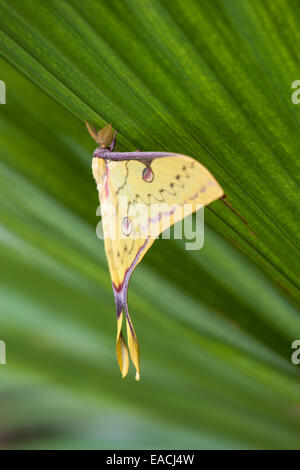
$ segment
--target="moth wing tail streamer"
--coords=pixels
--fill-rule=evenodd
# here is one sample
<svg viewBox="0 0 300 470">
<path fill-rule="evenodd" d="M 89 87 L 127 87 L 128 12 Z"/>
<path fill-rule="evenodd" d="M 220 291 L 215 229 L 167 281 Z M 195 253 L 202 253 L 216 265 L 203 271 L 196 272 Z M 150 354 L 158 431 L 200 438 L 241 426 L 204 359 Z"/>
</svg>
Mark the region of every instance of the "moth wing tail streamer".
<svg viewBox="0 0 300 470">
<path fill-rule="evenodd" d="M 116 303 L 117 317 L 117 357 L 123 378 L 127 374 L 129 366 L 129 355 L 133 364 L 136 370 L 136 377 L 137 382 L 140 378 L 140 350 L 138 341 L 128 308 L 128 289 L 130 280 L 135 267 L 139 264 L 143 257 L 154 241 L 148 238 L 145 239 L 138 239 L 134 241 L 132 252 L 135 256 L 129 262 L 126 258 L 126 264 L 127 268 L 122 277 L 117 278 L 119 283 L 117 289 L 114 283 L 116 280 L 115 267 L 113 267 L 113 261 L 109 260 L 110 269 L 113 282 L 113 286 Z M 123 318 L 123 311 L 126 317 L 127 341 L 129 350 L 129 354 L 125 343 L 124 337 L 121 330 Z M 122 273 L 120 266 L 117 270 L 118 274 Z M 122 252 L 124 255 L 125 251 L 123 248 Z"/>
<path fill-rule="evenodd" d="M 123 312 L 121 312 L 121 313 L 117 319 L 117 326 L 116 349 L 116 353 L 119 366 L 121 371 L 122 377 L 123 379 L 128 374 L 129 366 L 129 356 L 128 351 L 122 331 L 123 316 Z"/>
<path fill-rule="evenodd" d="M 123 379 L 127 375 L 129 366 L 129 355 L 134 366 L 136 370 L 136 380 L 140 380 L 140 351 L 136 333 L 128 309 L 128 301 L 127 297 L 129 284 L 133 271 L 151 245 L 151 240 L 147 239 L 143 240 L 138 239 L 136 250 L 131 250 L 136 254 L 134 259 L 124 273 L 122 278 L 122 270 L 117 266 L 116 262 L 109 253 L 114 253 L 108 246 L 111 242 L 107 239 L 105 243 L 112 280 L 114 294 L 115 298 L 117 317 L 117 331 L 116 348 L 117 358 Z M 122 326 L 124 313 L 125 313 L 127 330 L 127 341 L 129 350 L 129 354 L 124 337 L 122 331 Z M 120 242 L 118 248 L 124 256 L 125 251 L 121 249 L 121 246 Z"/>
<path fill-rule="evenodd" d="M 126 315 L 127 333 L 127 337 L 130 356 L 133 364 L 136 370 L 136 373 L 135 378 L 138 382 L 140 379 L 140 350 L 139 345 L 135 331 L 129 314 L 128 309 L 127 310 Z"/>
</svg>

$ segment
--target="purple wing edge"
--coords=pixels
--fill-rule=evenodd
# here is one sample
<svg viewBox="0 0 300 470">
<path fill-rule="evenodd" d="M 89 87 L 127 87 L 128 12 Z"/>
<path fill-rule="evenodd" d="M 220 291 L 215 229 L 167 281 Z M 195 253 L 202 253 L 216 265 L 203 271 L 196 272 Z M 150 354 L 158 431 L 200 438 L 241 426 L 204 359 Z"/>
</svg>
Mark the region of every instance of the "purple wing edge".
<svg viewBox="0 0 300 470">
<path fill-rule="evenodd" d="M 102 158 L 105 160 L 121 161 L 128 160 L 139 160 L 150 161 L 156 158 L 171 157 L 175 157 L 180 155 L 178 153 L 164 152 L 144 152 L 140 151 L 130 152 L 112 152 L 106 149 L 105 150 L 98 147 L 95 151 L 93 156 L 97 158 Z"/>
</svg>

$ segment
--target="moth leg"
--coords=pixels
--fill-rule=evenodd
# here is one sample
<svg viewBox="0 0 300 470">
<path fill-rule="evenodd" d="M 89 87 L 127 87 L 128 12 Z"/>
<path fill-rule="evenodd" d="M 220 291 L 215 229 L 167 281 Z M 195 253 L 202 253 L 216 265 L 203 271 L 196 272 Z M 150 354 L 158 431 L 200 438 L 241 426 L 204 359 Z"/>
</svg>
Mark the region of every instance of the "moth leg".
<svg viewBox="0 0 300 470">
<path fill-rule="evenodd" d="M 114 133 L 112 142 L 111 142 L 109 150 L 112 151 L 113 151 L 115 146 L 116 141 L 117 129 Z"/>
</svg>

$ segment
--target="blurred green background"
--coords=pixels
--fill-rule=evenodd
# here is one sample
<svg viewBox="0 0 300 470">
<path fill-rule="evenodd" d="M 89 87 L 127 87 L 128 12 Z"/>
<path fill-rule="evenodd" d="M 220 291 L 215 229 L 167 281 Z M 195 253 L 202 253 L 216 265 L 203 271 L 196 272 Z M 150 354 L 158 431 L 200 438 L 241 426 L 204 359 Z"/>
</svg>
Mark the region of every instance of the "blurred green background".
<svg viewBox="0 0 300 470">
<path fill-rule="evenodd" d="M 296 0 L 7 0 L 0 0 L 0 78 L 7 86 L 6 105 L 0 105 L 0 338 L 7 343 L 7 365 L 0 365 L 0 448 L 26 449 L 101 449 L 151 448 L 188 449 L 299 448 L 300 434 L 299 366 L 291 364 L 291 343 L 300 337 L 299 294 L 299 199 L 300 107 L 291 102 L 291 83 L 299 78 L 300 11 Z M 199 251 L 185 251 L 184 240 L 157 240 L 134 274 L 129 292 L 129 305 L 141 347 L 142 379 L 136 384 L 133 371 L 122 381 L 115 357 L 115 307 L 103 244 L 96 236 L 98 198 L 91 172 L 91 155 L 95 146 L 83 125 L 84 118 L 99 128 L 110 122 L 119 130 L 118 149 L 166 150 L 189 154 L 207 166 L 223 187 L 231 203 L 247 220 L 257 235 L 253 236 L 245 225 L 218 200 L 205 211 L 205 247 Z"/>
</svg>

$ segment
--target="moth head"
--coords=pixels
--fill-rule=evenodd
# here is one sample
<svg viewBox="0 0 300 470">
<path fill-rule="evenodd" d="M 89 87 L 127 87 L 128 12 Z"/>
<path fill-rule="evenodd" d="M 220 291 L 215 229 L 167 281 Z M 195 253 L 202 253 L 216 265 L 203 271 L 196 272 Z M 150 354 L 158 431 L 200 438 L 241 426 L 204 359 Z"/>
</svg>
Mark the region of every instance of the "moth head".
<svg viewBox="0 0 300 470">
<path fill-rule="evenodd" d="M 103 129 L 97 131 L 93 128 L 86 122 L 85 123 L 87 128 L 92 138 L 98 143 L 100 147 L 104 148 L 108 148 L 113 138 L 113 128 L 111 124 L 106 125 Z"/>
</svg>

